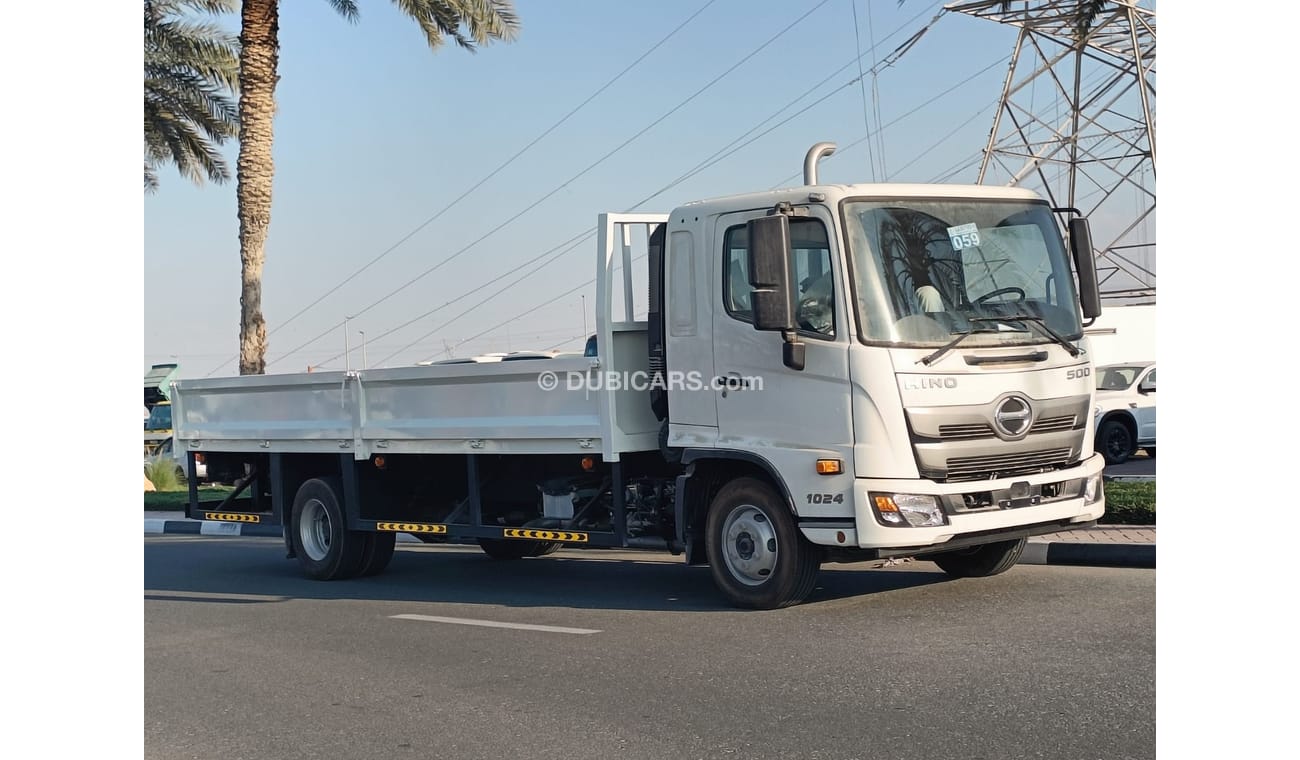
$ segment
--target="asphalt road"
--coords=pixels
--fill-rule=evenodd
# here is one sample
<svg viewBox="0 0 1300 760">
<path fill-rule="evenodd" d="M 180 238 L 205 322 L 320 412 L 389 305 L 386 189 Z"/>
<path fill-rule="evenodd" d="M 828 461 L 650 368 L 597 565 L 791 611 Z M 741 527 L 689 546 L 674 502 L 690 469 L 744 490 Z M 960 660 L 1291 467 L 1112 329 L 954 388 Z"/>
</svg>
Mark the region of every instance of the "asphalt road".
<svg viewBox="0 0 1300 760">
<path fill-rule="evenodd" d="M 574 551 L 511 563 L 491 561 L 475 549 L 400 545 L 389 572 L 374 578 L 324 584 L 303 579 L 277 539 L 162 536 L 145 538 L 145 758 L 611 758 L 1054 758 L 1149 758 L 1155 751 L 1155 572 L 1141 570 L 1021 565 L 994 579 L 952 581 L 923 561 L 884 570 L 828 564 L 809 603 L 782 611 L 757 612 L 728 609 L 713 588 L 707 568 L 687 568 L 668 556 Z M 466 621 L 582 629 L 587 632 L 488 627 Z"/>
<path fill-rule="evenodd" d="M 1145 452 L 1140 451 L 1126 462 L 1105 467 L 1104 476 L 1138 476 L 1156 478 L 1156 458 L 1148 456 Z"/>
</svg>

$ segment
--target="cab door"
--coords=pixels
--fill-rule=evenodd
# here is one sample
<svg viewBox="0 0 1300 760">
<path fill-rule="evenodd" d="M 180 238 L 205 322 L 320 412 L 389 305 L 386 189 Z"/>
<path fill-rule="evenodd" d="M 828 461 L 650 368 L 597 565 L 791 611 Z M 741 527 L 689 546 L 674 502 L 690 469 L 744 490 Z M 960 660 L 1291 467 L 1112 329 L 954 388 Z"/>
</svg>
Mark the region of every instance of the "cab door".
<svg viewBox="0 0 1300 760">
<path fill-rule="evenodd" d="M 810 205 L 805 216 L 792 216 L 790 222 L 799 336 L 807 346 L 803 371 L 784 366 L 781 333 L 753 328 L 751 290 L 748 279 L 747 221 L 766 215 L 766 209 L 720 215 L 715 226 L 711 243 L 721 255 L 721 286 L 713 297 L 721 299 L 722 308 L 713 309 L 713 342 L 719 446 L 760 455 L 781 473 L 801 514 L 820 513 L 803 502 L 820 504 L 823 492 L 833 497 L 835 489 L 851 489 L 853 436 L 848 355 L 851 329 L 845 306 L 845 270 L 834 232 L 834 220 L 824 207 Z M 846 474 L 837 479 L 815 474 L 817 458 L 839 458 Z"/>
</svg>

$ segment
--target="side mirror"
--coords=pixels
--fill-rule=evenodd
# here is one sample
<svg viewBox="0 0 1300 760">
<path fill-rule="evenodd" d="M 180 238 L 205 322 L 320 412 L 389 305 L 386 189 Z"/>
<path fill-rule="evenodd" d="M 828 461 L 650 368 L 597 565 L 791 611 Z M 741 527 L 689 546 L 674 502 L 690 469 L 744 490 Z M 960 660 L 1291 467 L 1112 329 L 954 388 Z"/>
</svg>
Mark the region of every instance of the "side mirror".
<svg viewBox="0 0 1300 760">
<path fill-rule="evenodd" d="M 788 218 L 781 213 L 748 221 L 748 280 L 753 289 L 751 297 L 754 328 L 758 330 L 795 330 L 795 306 L 791 282 L 791 248 Z"/>
<path fill-rule="evenodd" d="M 1156 384 L 1154 379 L 1145 379 L 1139 384 L 1138 391 L 1143 394 L 1156 393 Z"/>
<path fill-rule="evenodd" d="M 1087 319 L 1094 319 L 1100 315 L 1102 311 L 1089 223 L 1086 217 L 1076 216 L 1068 220 L 1069 241 L 1080 286 L 1080 299 L 1083 316 Z"/>
</svg>

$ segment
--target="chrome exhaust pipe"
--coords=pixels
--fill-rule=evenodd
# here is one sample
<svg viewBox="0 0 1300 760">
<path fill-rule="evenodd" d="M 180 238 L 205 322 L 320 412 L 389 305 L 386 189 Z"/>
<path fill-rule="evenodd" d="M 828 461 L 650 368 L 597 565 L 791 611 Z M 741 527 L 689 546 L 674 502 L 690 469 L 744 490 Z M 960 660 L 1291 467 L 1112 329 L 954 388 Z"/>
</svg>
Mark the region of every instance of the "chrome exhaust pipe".
<svg viewBox="0 0 1300 760">
<path fill-rule="evenodd" d="M 811 147 L 805 158 L 803 174 L 804 178 L 804 185 L 818 185 L 817 164 L 821 159 L 834 153 L 837 148 L 837 144 L 830 142 L 820 142 Z"/>
</svg>

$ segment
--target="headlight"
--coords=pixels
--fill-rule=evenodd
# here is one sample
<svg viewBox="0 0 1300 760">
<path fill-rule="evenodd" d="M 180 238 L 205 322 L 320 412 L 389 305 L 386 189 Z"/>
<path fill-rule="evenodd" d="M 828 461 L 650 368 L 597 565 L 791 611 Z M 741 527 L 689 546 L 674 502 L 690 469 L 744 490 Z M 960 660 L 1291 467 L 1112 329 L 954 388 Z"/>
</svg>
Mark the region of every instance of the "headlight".
<svg viewBox="0 0 1300 760">
<path fill-rule="evenodd" d="M 1102 498 L 1104 494 L 1102 474 L 1097 474 L 1086 479 L 1084 491 L 1085 506 L 1095 503 Z"/>
<path fill-rule="evenodd" d="M 936 497 L 932 495 L 904 494 L 871 494 L 872 503 L 879 521 L 884 525 L 898 527 L 933 527 L 946 525 L 947 521 Z"/>
</svg>

